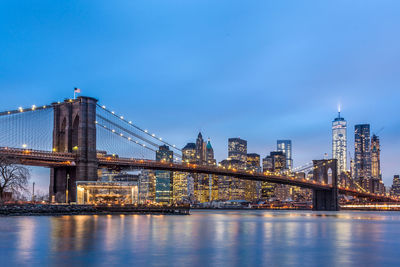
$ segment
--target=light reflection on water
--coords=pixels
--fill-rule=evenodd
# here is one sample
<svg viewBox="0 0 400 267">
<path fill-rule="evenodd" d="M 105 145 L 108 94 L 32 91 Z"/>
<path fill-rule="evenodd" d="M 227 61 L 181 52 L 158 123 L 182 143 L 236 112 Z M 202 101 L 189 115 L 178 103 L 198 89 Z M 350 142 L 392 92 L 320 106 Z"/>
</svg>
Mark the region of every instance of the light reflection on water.
<svg viewBox="0 0 400 267">
<path fill-rule="evenodd" d="M 392 212 L 309 212 L 287 211 L 194 211 L 191 216 L 133 215 L 36 217 L 0 217 L 0 255 L 2 266 L 25 265 L 99 265 L 134 264 L 138 266 L 154 265 L 163 266 L 211 266 L 267 266 L 295 265 L 308 266 L 346 266 L 351 265 L 366 266 L 399 265 L 400 261 L 397 252 L 400 247 L 400 213 Z"/>
</svg>

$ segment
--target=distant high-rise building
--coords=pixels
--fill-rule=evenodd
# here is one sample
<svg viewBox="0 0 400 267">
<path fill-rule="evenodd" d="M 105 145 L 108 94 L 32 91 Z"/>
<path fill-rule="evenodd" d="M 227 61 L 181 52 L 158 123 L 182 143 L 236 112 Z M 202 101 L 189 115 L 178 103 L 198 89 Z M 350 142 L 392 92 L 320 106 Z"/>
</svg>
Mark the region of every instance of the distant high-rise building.
<svg viewBox="0 0 400 267">
<path fill-rule="evenodd" d="M 338 117 L 333 120 L 332 125 L 332 158 L 337 159 L 337 163 L 338 173 L 339 174 L 347 170 L 347 123 L 345 119 L 341 117 L 339 109 Z"/>
<path fill-rule="evenodd" d="M 206 161 L 207 165 L 216 165 L 216 160 L 214 158 L 214 152 L 209 138 L 206 145 Z"/>
<path fill-rule="evenodd" d="M 380 164 L 380 142 L 379 137 L 374 134 L 371 139 L 371 150 L 370 148 L 371 154 L 371 188 L 373 193 L 377 193 L 382 194 L 385 190 L 384 185 L 382 179 Z"/>
<path fill-rule="evenodd" d="M 284 152 L 282 151 L 274 151 L 269 153 L 271 154 L 267 156 L 263 159 L 263 172 L 279 172 L 286 169 L 286 156 Z M 261 197 L 264 199 L 268 199 L 272 198 L 276 196 L 276 191 L 277 185 L 272 183 L 264 182 L 262 182 Z"/>
<path fill-rule="evenodd" d="M 193 164 L 197 162 L 196 151 L 196 144 L 194 143 L 187 143 L 185 147 L 182 150 L 182 161 L 184 162 Z"/>
<path fill-rule="evenodd" d="M 259 172 L 261 171 L 260 164 L 260 155 L 255 153 L 251 153 L 247 154 L 247 169 L 251 170 L 255 172 Z"/>
<path fill-rule="evenodd" d="M 391 194 L 394 196 L 400 196 L 400 176 L 398 175 L 394 175 L 393 182 L 391 189 Z"/>
<path fill-rule="evenodd" d="M 286 157 L 286 169 L 291 170 L 292 170 L 293 166 L 292 153 L 292 144 L 291 140 L 277 140 L 277 151 L 280 151 L 284 153 Z"/>
<path fill-rule="evenodd" d="M 168 204 L 172 202 L 172 194 L 173 176 L 173 172 L 169 171 L 155 171 L 156 181 L 156 202 L 163 203 L 168 203 Z M 170 150 L 168 146 L 162 144 L 156 152 L 156 161 L 167 162 L 173 162 L 173 151 Z"/>
<path fill-rule="evenodd" d="M 197 163 L 200 164 L 205 164 L 206 160 L 206 144 L 203 139 L 202 136 L 201 132 L 200 131 L 196 140 L 196 151 Z"/>
<path fill-rule="evenodd" d="M 372 178 L 381 180 L 380 158 L 380 142 L 379 137 L 374 134 L 371 139 L 371 176 Z"/>
<path fill-rule="evenodd" d="M 370 124 L 361 124 L 359 125 L 355 125 L 355 152 L 354 156 L 355 166 L 355 179 L 367 181 L 371 178 L 371 164 L 370 141 Z"/>
<path fill-rule="evenodd" d="M 232 160 L 237 160 L 241 162 L 240 166 L 238 166 L 242 169 L 244 169 L 246 165 L 247 159 L 247 141 L 239 138 L 229 138 L 228 141 L 228 157 Z"/>
<path fill-rule="evenodd" d="M 261 196 L 261 182 L 257 181 L 244 181 L 246 182 L 245 189 L 245 199 L 248 200 L 256 200 L 260 198 Z M 261 172 L 260 161 L 260 155 L 255 153 L 250 153 L 248 154 L 247 155 L 247 162 L 246 166 L 247 170 L 250 170 L 254 172 Z"/>
</svg>

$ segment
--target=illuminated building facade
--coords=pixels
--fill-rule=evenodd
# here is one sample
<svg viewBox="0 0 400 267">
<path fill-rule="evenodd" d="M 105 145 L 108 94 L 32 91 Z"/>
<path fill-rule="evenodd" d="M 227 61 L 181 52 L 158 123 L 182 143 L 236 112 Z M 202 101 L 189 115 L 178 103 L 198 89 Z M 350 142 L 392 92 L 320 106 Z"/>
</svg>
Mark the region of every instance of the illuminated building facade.
<svg viewBox="0 0 400 267">
<path fill-rule="evenodd" d="M 374 135 L 373 135 L 371 139 L 371 177 L 374 179 L 381 179 L 380 159 L 380 141 L 378 136 Z"/>
<path fill-rule="evenodd" d="M 286 154 L 282 151 L 272 151 L 268 156 L 263 159 L 263 172 L 281 172 L 285 170 L 287 165 L 286 162 Z M 272 198 L 277 197 L 276 193 L 280 193 L 278 195 L 281 196 L 285 194 L 286 186 L 279 187 L 275 184 L 266 182 L 262 182 L 261 187 L 261 198 L 267 200 Z"/>
<path fill-rule="evenodd" d="M 218 186 L 218 200 L 241 200 L 245 199 L 245 185 L 246 187 L 245 181 L 236 178 L 224 176 L 219 179 Z M 239 160 L 233 159 L 227 159 L 220 162 L 219 165 L 227 169 L 243 169 L 243 162 Z"/>
<path fill-rule="evenodd" d="M 196 151 L 196 144 L 194 143 L 187 143 L 187 144 L 182 150 L 182 161 L 188 163 L 194 164 L 197 162 Z"/>
<path fill-rule="evenodd" d="M 292 149 L 292 144 L 291 140 L 277 140 L 277 151 L 280 151 L 284 153 L 286 157 L 286 169 L 288 170 L 292 170 L 293 168 Z"/>
<path fill-rule="evenodd" d="M 186 198 L 193 202 L 197 202 L 201 203 L 210 201 L 218 199 L 218 177 L 214 175 L 200 174 L 185 174 L 186 181 L 182 177 L 182 182 L 186 182 L 187 194 Z M 183 161 L 191 164 L 208 165 L 216 165 L 216 162 L 214 158 L 214 152 L 210 140 L 205 143 L 201 133 L 199 133 L 195 143 L 188 143 L 182 150 L 183 157 Z M 183 189 L 183 183 L 181 187 Z M 182 189 L 181 192 L 185 192 Z"/>
<path fill-rule="evenodd" d="M 246 165 L 247 159 L 247 141 L 239 138 L 229 138 L 228 141 L 228 157 L 232 160 L 237 160 L 241 162 L 240 169 L 244 169 Z"/>
<path fill-rule="evenodd" d="M 347 121 L 341 117 L 339 110 L 338 117 L 333 120 L 332 125 L 332 158 L 337 160 L 338 175 L 339 174 L 347 170 Z"/>
<path fill-rule="evenodd" d="M 216 165 L 216 160 L 214 158 L 214 153 L 211 143 L 209 138 L 206 146 L 206 152 L 205 157 L 206 155 L 206 161 L 207 165 L 213 166 L 211 165 Z"/>
<path fill-rule="evenodd" d="M 139 177 L 139 195 L 140 203 L 148 203 L 155 202 L 155 195 L 156 181 L 155 172 L 152 170 L 142 170 Z"/>
<path fill-rule="evenodd" d="M 370 124 L 361 124 L 359 125 L 355 125 L 355 153 L 354 157 L 355 157 L 354 161 L 355 166 L 354 171 L 355 180 L 363 187 L 368 190 L 371 190 L 370 184 L 371 176 L 371 163 L 370 140 Z"/>
<path fill-rule="evenodd" d="M 371 139 L 371 167 L 372 189 L 374 193 L 383 193 L 384 191 L 384 186 L 382 181 L 382 177 L 380 165 L 380 142 L 379 137 L 374 134 Z"/>
<path fill-rule="evenodd" d="M 393 182 L 391 189 L 391 195 L 394 196 L 400 196 L 400 176 L 398 175 L 394 175 Z"/>
<path fill-rule="evenodd" d="M 155 171 L 156 181 L 156 202 L 166 204 L 172 203 L 172 196 L 173 176 L 173 172 L 169 171 L 160 171 Z M 167 162 L 173 162 L 173 151 L 170 150 L 168 146 L 162 144 L 156 152 L 156 161 Z"/>
<path fill-rule="evenodd" d="M 202 135 L 200 131 L 196 140 L 196 154 L 197 164 L 204 164 L 206 161 L 206 144 L 203 139 L 202 136 Z"/>
<path fill-rule="evenodd" d="M 261 190 L 261 182 L 259 181 L 245 181 L 245 200 L 247 200 L 251 201 L 256 200 L 260 198 Z M 246 166 L 247 170 L 250 170 L 256 173 L 262 172 L 261 171 L 260 162 L 260 155 L 255 153 L 251 153 L 247 154 L 247 162 Z"/>
</svg>

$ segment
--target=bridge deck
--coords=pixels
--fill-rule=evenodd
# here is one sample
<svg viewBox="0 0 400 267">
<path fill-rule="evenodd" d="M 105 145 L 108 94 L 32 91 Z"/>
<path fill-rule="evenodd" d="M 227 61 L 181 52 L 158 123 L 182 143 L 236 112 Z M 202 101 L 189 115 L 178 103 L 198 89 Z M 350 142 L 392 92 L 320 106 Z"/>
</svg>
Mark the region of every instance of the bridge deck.
<svg viewBox="0 0 400 267">
<path fill-rule="evenodd" d="M 332 185 L 304 179 L 299 179 L 292 176 L 276 174 L 277 173 L 262 173 L 232 169 L 227 169 L 223 167 L 217 167 L 184 163 L 170 163 L 128 158 L 123 158 L 103 156 L 98 156 L 98 161 L 99 167 L 116 168 L 133 168 L 182 172 L 193 173 L 200 173 L 231 177 L 245 180 L 269 182 L 301 187 L 303 188 L 329 190 L 333 188 Z M 0 157 L 4 157 L 16 160 L 20 164 L 35 166 L 53 167 L 60 166 L 75 166 L 75 162 L 76 158 L 74 153 L 53 152 L 3 147 L 0 147 Z M 400 201 L 399 199 L 382 195 L 359 191 L 348 188 L 338 187 L 339 194 L 352 195 L 358 197 L 362 197 L 385 201 Z"/>
</svg>

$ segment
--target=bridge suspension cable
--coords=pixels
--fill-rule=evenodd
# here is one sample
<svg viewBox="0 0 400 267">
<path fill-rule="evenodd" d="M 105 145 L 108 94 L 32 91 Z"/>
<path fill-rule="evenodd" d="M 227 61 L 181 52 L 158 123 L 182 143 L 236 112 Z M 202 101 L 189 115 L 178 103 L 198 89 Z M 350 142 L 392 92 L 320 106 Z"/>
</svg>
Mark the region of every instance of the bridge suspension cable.
<svg viewBox="0 0 400 267">
<path fill-rule="evenodd" d="M 130 121 L 126 120 L 123 116 L 117 114 L 113 111 L 108 110 L 104 105 L 97 104 L 97 106 L 101 109 L 105 111 L 113 116 L 131 127 L 132 127 L 146 135 L 168 146 L 177 151 L 178 151 L 181 153 L 183 151 L 175 146 L 177 145 L 173 145 L 166 141 L 162 138 L 161 137 L 157 137 L 153 132 L 153 134 L 149 133 L 149 131 L 140 127 L 136 125 Z"/>
<path fill-rule="evenodd" d="M 23 108 L 21 107 L 15 110 L 12 110 L 0 112 L 0 146 L 7 147 L 52 151 L 52 134 L 53 112 L 52 105 L 47 105 L 39 106 L 33 105 L 29 108 Z"/>
</svg>

